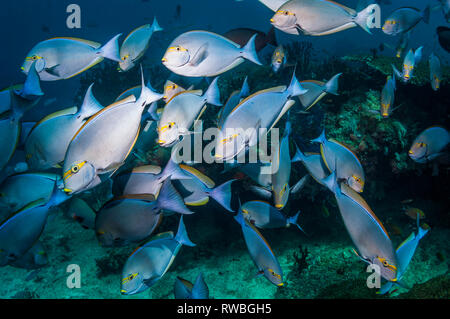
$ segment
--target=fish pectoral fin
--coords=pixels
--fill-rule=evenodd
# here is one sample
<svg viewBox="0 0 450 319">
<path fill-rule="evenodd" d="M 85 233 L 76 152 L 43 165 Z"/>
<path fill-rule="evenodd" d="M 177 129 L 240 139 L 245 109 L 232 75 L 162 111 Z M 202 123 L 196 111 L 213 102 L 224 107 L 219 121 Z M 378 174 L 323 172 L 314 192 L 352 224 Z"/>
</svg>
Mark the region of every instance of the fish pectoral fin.
<svg viewBox="0 0 450 319">
<path fill-rule="evenodd" d="M 50 74 L 57 77 L 60 77 L 60 72 L 58 70 L 60 65 L 58 64 L 50 68 L 45 68 L 45 71 Z"/>
<path fill-rule="evenodd" d="M 112 163 L 106 167 L 102 169 L 98 169 L 97 172 L 97 174 L 105 174 L 116 170 L 123 165 L 123 162 L 119 162 L 121 163 Z"/>
<path fill-rule="evenodd" d="M 195 54 L 189 63 L 192 66 L 197 66 L 202 62 L 205 60 L 208 55 L 207 48 L 208 50 L 208 44 L 206 43 L 202 45 Z"/>
</svg>

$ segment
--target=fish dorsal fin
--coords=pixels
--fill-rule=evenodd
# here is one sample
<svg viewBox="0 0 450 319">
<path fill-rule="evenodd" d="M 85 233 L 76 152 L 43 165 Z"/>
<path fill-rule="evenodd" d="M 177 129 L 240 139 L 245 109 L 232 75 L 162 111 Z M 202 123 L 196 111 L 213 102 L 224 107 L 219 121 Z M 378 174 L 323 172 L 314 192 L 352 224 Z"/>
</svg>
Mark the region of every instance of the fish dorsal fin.
<svg viewBox="0 0 450 319">
<path fill-rule="evenodd" d="M 305 152 L 303 153 L 307 156 L 320 155 L 320 153 L 314 152 Z"/>
<path fill-rule="evenodd" d="M 189 33 L 194 32 L 198 32 L 205 33 L 209 34 L 222 40 L 234 45 L 236 48 L 240 48 L 242 47 L 238 44 L 223 36 L 209 31 L 199 30 L 194 30 L 187 32 Z"/>
<path fill-rule="evenodd" d="M 311 83 L 316 84 L 320 86 L 326 85 L 325 84 L 325 82 L 314 80 L 305 80 L 300 82 L 301 84 L 306 83 Z"/>
<path fill-rule="evenodd" d="M 29 203 L 23 207 L 18 210 L 19 211 L 14 212 L 9 216 L 1 222 L 0 226 L 0 230 L 1 229 L 3 225 L 4 225 L 13 218 L 23 212 L 34 207 L 45 205 L 47 201 L 45 199 L 41 198 L 41 199 L 36 200 Z"/>
<path fill-rule="evenodd" d="M 126 90 L 119 95 L 116 99 L 115 102 L 116 100 L 116 102 L 121 100 L 124 99 L 124 98 L 128 91 L 129 92 L 130 92 L 136 89 L 141 88 L 141 85 L 136 85 L 138 86 L 135 86 Z"/>
<path fill-rule="evenodd" d="M 155 196 L 152 194 L 124 194 L 126 195 L 119 196 L 113 199 L 115 200 L 112 201 L 116 201 L 126 199 L 137 200 L 148 201 L 152 202 L 156 200 Z"/>
<path fill-rule="evenodd" d="M 48 40 L 56 40 L 60 39 L 65 40 L 70 40 L 74 41 L 81 42 L 90 46 L 94 48 L 95 49 L 99 49 L 101 46 L 101 44 L 97 42 L 92 41 L 78 38 L 72 37 L 55 37 Z"/>
<path fill-rule="evenodd" d="M 404 245 L 408 242 L 412 240 L 412 238 L 413 240 L 415 236 L 414 232 L 410 234 L 398 247 L 396 251 L 397 251 Z"/>
<path fill-rule="evenodd" d="M 260 94 L 268 93 L 270 92 L 274 92 L 281 93 L 285 91 L 287 87 L 285 86 L 278 86 L 276 87 L 270 88 L 256 92 L 247 97 L 240 102 L 229 114 L 230 115 L 242 105 L 252 98 Z"/>
<path fill-rule="evenodd" d="M 278 122 L 284 115 L 295 103 L 295 101 L 291 99 L 287 101 L 286 100 L 285 106 L 284 104 L 283 108 L 277 118 L 269 129 L 268 131 L 270 131 Z"/>
<path fill-rule="evenodd" d="M 142 166 L 134 168 L 132 171 L 132 173 L 142 173 L 157 174 L 161 173 L 161 169 L 162 170 L 160 166 L 152 165 L 145 165 L 147 166 Z"/>
<path fill-rule="evenodd" d="M 136 252 L 145 247 L 151 243 L 156 240 L 165 239 L 173 239 L 174 237 L 174 235 L 172 231 L 168 231 L 168 232 L 161 233 L 154 236 L 149 240 L 143 244 L 139 246 L 131 253 L 129 257 L 130 257 L 136 253 Z"/>
<path fill-rule="evenodd" d="M 214 181 L 209 178 L 209 177 L 205 175 L 201 172 L 194 168 L 183 164 L 180 164 L 179 167 L 184 170 L 188 172 L 198 178 L 203 184 L 209 188 L 213 188 L 216 186 L 215 185 Z"/>
<path fill-rule="evenodd" d="M 38 126 L 43 123 L 49 120 L 59 117 L 68 115 L 72 115 L 76 114 L 78 109 L 74 105 L 74 107 L 64 109 L 53 113 L 46 116 L 34 125 L 31 131 Z"/>
<path fill-rule="evenodd" d="M 193 288 L 193 284 L 189 281 L 180 277 L 177 276 L 177 279 L 187 288 L 188 288 L 191 292 Z"/>
<path fill-rule="evenodd" d="M 136 99 L 134 95 L 132 95 L 122 100 L 116 102 L 106 107 L 105 107 L 90 117 L 79 129 L 74 135 L 70 142 L 72 142 L 87 125 L 92 121 L 105 112 L 115 107 L 119 106 L 123 104 L 132 103 L 136 102 Z"/>
<path fill-rule="evenodd" d="M 388 239 L 390 239 L 390 238 L 386 230 L 381 222 L 368 205 L 366 201 L 355 191 L 344 183 L 341 183 L 341 190 L 344 195 L 350 198 L 361 206 L 372 218 L 378 225 L 382 230 Z"/>
<path fill-rule="evenodd" d="M 201 96 L 203 93 L 203 91 L 201 90 L 184 90 L 186 91 L 181 91 L 177 93 L 173 96 L 171 98 L 166 104 L 167 105 L 169 103 L 176 97 L 183 94 L 189 93 Z"/>
<path fill-rule="evenodd" d="M 350 14 L 352 15 L 356 15 L 357 13 L 354 9 L 347 7 L 341 4 L 331 0 L 324 0 L 324 1 L 332 3 L 340 7 L 346 11 Z"/>
</svg>

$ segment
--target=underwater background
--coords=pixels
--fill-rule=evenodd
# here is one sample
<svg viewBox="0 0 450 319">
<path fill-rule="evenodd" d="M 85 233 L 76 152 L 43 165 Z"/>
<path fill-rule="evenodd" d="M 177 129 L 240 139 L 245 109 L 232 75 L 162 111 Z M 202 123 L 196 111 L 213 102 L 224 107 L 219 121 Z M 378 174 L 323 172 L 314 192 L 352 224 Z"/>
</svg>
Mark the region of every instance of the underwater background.
<svg viewBox="0 0 450 319">
<path fill-rule="evenodd" d="M 0 298 L 173 298 L 174 281 L 177 276 L 193 281 L 202 272 L 212 298 L 448 298 L 450 286 L 449 268 L 450 210 L 449 164 L 419 164 L 408 158 L 408 151 L 417 135 L 434 124 L 449 128 L 450 84 L 450 56 L 437 42 L 436 27 L 447 24 L 440 10 L 432 10 L 430 24 L 420 23 L 412 32 L 408 49 L 423 46 L 423 60 L 417 68 L 411 84 L 397 83 L 396 102 L 400 107 L 388 118 L 382 118 L 379 112 L 380 95 L 387 76 L 392 74 L 391 63 L 400 68 L 403 59 L 395 58 L 396 39 L 377 30 L 371 36 L 358 27 L 323 37 L 295 36 L 276 30 L 276 40 L 286 48 L 289 64 L 295 64 L 298 80 L 314 79 L 325 80 L 340 72 L 339 96 L 328 95 L 307 113 L 291 112 L 292 138 L 304 151 L 319 151 L 309 141 L 317 137 L 324 127 L 328 136 L 348 145 L 358 155 L 366 174 L 364 198 L 387 229 L 395 248 L 417 229 L 415 218 L 407 214 L 409 208 L 419 208 L 424 214 L 420 222 L 428 225 L 430 231 L 420 242 L 403 280 L 409 288 L 397 287 L 390 295 L 377 295 L 375 289 L 368 289 L 366 266 L 353 252 L 353 245 L 340 216 L 333 194 L 311 178 L 299 194 L 292 194 L 284 212 L 290 216 L 301 210 L 299 222 L 306 234 L 293 227 L 261 231 L 277 257 L 284 273 L 285 285 L 277 287 L 259 276 L 247 250 L 240 227 L 228 212 L 211 199 L 207 205 L 192 208 L 195 214 L 183 217 L 190 237 L 197 247 L 183 247 L 162 279 L 146 291 L 132 296 L 120 295 L 120 282 L 123 265 L 137 245 L 114 248 L 101 247 L 92 229 L 85 229 L 67 214 L 70 201 L 51 213 L 41 238 L 48 260 L 47 264 L 36 271 L 7 266 L 0 268 Z M 159 62 L 170 42 L 181 33 L 191 30 L 206 30 L 221 34 L 235 28 L 246 27 L 266 32 L 272 27 L 268 21 L 274 13 L 257 0 L 204 0 L 162 1 L 144 0 L 76 1 L 81 9 L 81 29 L 68 29 L 66 7 L 75 1 L 41 0 L 37 1 L 3 2 L 0 16 L 2 72 L 0 86 L 5 87 L 25 81 L 19 69 L 29 49 L 39 42 L 52 37 L 76 37 L 104 43 L 116 34 L 123 33 L 122 38 L 136 27 L 152 22 L 155 15 L 164 30 L 153 35 L 142 63 L 144 72 L 157 92 L 161 92 L 170 72 Z M 23 121 L 35 122 L 54 111 L 80 104 L 89 85 L 95 81 L 94 94 L 102 105 L 109 105 L 124 91 L 140 83 L 140 71 L 137 67 L 125 73 L 118 73 L 116 63 L 105 61 L 79 75 L 66 81 L 40 82 L 45 95 L 38 105 L 25 114 Z M 251 92 L 289 83 L 293 70 L 291 66 L 274 74 L 269 65 L 273 48 L 267 48 L 259 54 L 266 65 L 260 67 L 247 62 L 220 76 L 219 85 L 222 101 L 239 88 L 247 75 Z M 145 164 L 165 165 L 171 151 L 158 147 L 154 136 L 145 150 L 145 156 L 129 158 L 120 172 Z M 423 9 L 427 4 L 438 5 L 438 0 L 392 0 L 381 2 L 382 21 L 397 7 L 407 6 Z M 432 52 L 441 58 L 442 82 L 439 91 L 433 91 L 429 82 L 428 57 Z M 95 210 L 99 210 L 109 196 L 108 184 L 79 195 Z M 221 165 L 196 165 L 218 185 L 232 178 L 244 179 L 238 172 L 221 173 Z M 81 288 L 69 289 L 66 284 L 67 275 L 66 266 L 77 263 L 81 269 Z M 178 229 L 179 216 L 165 216 L 155 233 Z M 234 187 L 233 203 L 255 199 L 257 195 L 240 187 Z M 295 183 L 308 172 L 301 163 L 293 163 L 290 183 Z M 203 115 L 203 121 L 213 123 L 217 111 L 210 106 Z M 339 0 L 346 6 L 355 8 L 358 1 Z M 204 80 L 198 87 L 206 89 L 208 85 Z M 277 126 L 284 127 L 285 118 Z"/>
</svg>

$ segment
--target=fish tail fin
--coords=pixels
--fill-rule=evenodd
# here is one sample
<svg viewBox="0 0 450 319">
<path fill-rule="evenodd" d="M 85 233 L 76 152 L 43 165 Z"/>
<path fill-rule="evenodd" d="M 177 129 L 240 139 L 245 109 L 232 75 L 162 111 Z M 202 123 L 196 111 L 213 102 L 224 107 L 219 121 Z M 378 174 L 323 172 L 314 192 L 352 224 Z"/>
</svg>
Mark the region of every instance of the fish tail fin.
<svg viewBox="0 0 450 319">
<path fill-rule="evenodd" d="M 418 230 L 418 234 L 417 235 L 419 241 L 422 238 L 428 233 L 429 229 L 425 229 L 421 227 L 420 226 L 420 214 L 417 214 L 416 222 L 417 224 Z"/>
<path fill-rule="evenodd" d="M 169 210 L 175 212 L 182 214 L 191 214 L 194 213 L 189 210 L 184 203 L 183 199 L 173 186 L 170 180 L 165 180 L 162 186 L 157 199 L 157 206 L 161 209 Z"/>
<path fill-rule="evenodd" d="M 192 295 L 193 299 L 203 299 L 208 298 L 209 294 L 209 289 L 205 281 L 204 280 L 203 275 L 201 272 L 197 277 L 192 289 Z"/>
<path fill-rule="evenodd" d="M 245 46 L 241 48 L 241 51 L 242 57 L 258 65 L 262 65 L 257 54 L 255 47 L 255 41 L 257 34 L 254 34 Z"/>
<path fill-rule="evenodd" d="M 174 239 L 179 243 L 183 245 L 191 246 L 192 247 L 197 246 L 189 239 L 183 220 L 183 216 L 181 216 L 177 233 Z"/>
<path fill-rule="evenodd" d="M 245 225 L 245 221 L 241 211 L 240 208 L 238 212 L 234 217 L 234 218 L 238 223 L 238 224 L 242 226 Z M 239 206 L 241 206 L 240 204 Z"/>
<path fill-rule="evenodd" d="M 326 92 L 334 95 L 338 95 L 338 80 L 342 73 L 339 73 L 334 76 L 327 82 L 325 86 L 325 90 Z"/>
<path fill-rule="evenodd" d="M 184 179 L 189 179 L 189 175 L 184 174 L 180 167 L 174 161 L 171 157 L 163 170 L 160 175 L 162 180 L 167 180 L 165 179 L 169 178 L 173 180 Z"/>
<path fill-rule="evenodd" d="M 301 212 L 302 211 L 298 211 L 294 216 L 288 218 L 287 220 L 288 224 L 292 224 L 297 226 L 301 231 L 305 233 L 305 232 L 298 223 L 298 221 L 297 221 L 299 216 Z"/>
<path fill-rule="evenodd" d="M 431 8 L 430 5 L 426 5 L 428 6 L 424 9 L 422 16 L 423 17 L 423 21 L 427 24 L 429 23 L 430 17 Z"/>
<path fill-rule="evenodd" d="M 14 90 L 16 94 L 21 96 L 22 98 L 29 99 L 33 99 L 37 97 L 45 95 L 41 89 L 40 82 L 40 78 L 35 67 L 36 61 L 34 61 L 29 70 L 25 83 L 23 84 L 23 88 L 19 91 Z"/>
<path fill-rule="evenodd" d="M 322 180 L 322 181 L 329 189 L 331 191 L 336 194 L 339 189 L 339 186 L 337 181 L 336 174 L 335 172 L 332 172 L 329 176 L 323 179 Z"/>
<path fill-rule="evenodd" d="M 155 121 L 158 121 L 159 119 L 159 115 L 157 113 L 157 107 L 158 105 L 156 101 L 150 105 L 150 106 L 147 112 L 151 118 Z"/>
<path fill-rule="evenodd" d="M 358 12 L 355 18 L 354 17 L 354 22 L 367 32 L 372 35 L 371 29 L 370 31 L 369 23 L 368 19 L 373 15 L 375 8 L 378 4 L 370 4 L 364 9 Z"/>
<path fill-rule="evenodd" d="M 292 162 L 302 162 L 304 161 L 306 157 L 304 153 L 299 149 L 298 145 L 294 142 L 296 150 L 296 152 L 294 156 L 291 161 Z"/>
<path fill-rule="evenodd" d="M 62 203 L 71 197 L 72 196 L 68 195 L 60 189 L 59 190 L 58 183 L 58 179 L 56 179 L 54 185 L 49 201 L 44 205 L 48 208 L 55 207 Z"/>
<path fill-rule="evenodd" d="M 103 46 L 99 49 L 98 48 L 97 54 L 102 56 L 103 57 L 117 62 L 121 62 L 119 50 L 119 45 L 118 38 L 123 34 L 118 34 L 110 40 Z"/>
<path fill-rule="evenodd" d="M 274 26 L 271 26 L 271 28 L 268 32 L 266 36 L 266 42 L 271 45 L 275 47 L 279 46 L 278 45 L 276 37 L 275 28 Z"/>
<path fill-rule="evenodd" d="M 248 82 L 248 76 L 246 76 L 243 83 L 240 93 L 240 98 L 242 98 L 246 97 L 250 94 L 250 90 Z"/>
<path fill-rule="evenodd" d="M 292 97 L 302 95 L 308 92 L 308 90 L 303 88 L 298 80 L 295 75 L 295 70 L 294 70 L 290 85 L 289 86 L 287 89 L 288 94 L 289 92 L 289 97 Z"/>
<path fill-rule="evenodd" d="M 162 31 L 164 30 L 159 24 L 156 18 L 156 17 L 155 15 L 153 22 L 151 26 L 152 31 L 155 32 Z"/>
<path fill-rule="evenodd" d="M 316 143 L 324 144 L 327 141 L 326 136 L 325 129 L 323 129 L 320 135 L 320 136 L 315 139 L 311 140 L 311 142 Z"/>
<path fill-rule="evenodd" d="M 232 180 L 228 181 L 219 186 L 215 188 L 210 192 L 210 196 L 228 211 L 233 212 L 232 208 L 231 207 L 231 202 L 232 196 L 231 187 L 232 183 L 236 180 Z"/>
<path fill-rule="evenodd" d="M 143 107 L 154 102 L 159 100 L 163 98 L 164 94 L 160 94 L 155 91 L 154 90 L 151 85 L 150 80 L 148 80 L 147 84 L 145 83 L 143 70 L 142 65 L 142 63 L 140 67 L 141 69 L 141 93 L 137 102 L 137 104 L 142 106 Z"/>
<path fill-rule="evenodd" d="M 292 132 L 292 125 L 289 119 L 289 115 L 290 111 L 288 111 L 288 119 L 286 121 L 285 125 L 285 129 L 283 133 L 283 136 L 290 136 Z"/>
<path fill-rule="evenodd" d="M 422 59 L 423 46 L 420 46 L 414 53 L 414 59 L 416 66 Z"/>
<path fill-rule="evenodd" d="M 92 90 L 94 83 L 92 83 L 87 90 L 81 107 L 80 106 L 80 110 L 77 112 L 84 118 L 86 118 L 91 116 L 101 110 L 103 107 L 98 101 L 93 94 Z"/>
<path fill-rule="evenodd" d="M 220 91 L 218 85 L 218 78 L 220 77 L 216 77 L 211 83 L 208 88 L 204 95 L 205 98 L 207 103 L 217 106 L 222 106 L 222 104 L 220 101 Z"/>
</svg>

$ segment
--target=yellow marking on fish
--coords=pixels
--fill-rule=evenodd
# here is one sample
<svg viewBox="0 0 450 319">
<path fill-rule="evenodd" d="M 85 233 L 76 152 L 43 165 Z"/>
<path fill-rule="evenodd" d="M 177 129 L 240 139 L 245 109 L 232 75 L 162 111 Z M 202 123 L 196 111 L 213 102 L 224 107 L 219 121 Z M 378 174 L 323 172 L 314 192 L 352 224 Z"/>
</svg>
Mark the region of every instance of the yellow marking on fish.
<svg viewBox="0 0 450 319">
<path fill-rule="evenodd" d="M 122 284 L 126 283 L 134 279 L 138 274 L 139 273 L 134 273 L 122 279 Z"/>
<path fill-rule="evenodd" d="M 26 57 L 25 60 L 28 61 L 36 61 L 40 59 L 44 59 L 43 58 L 42 56 L 34 55 L 30 57 Z"/>
<path fill-rule="evenodd" d="M 180 52 L 184 52 L 188 51 L 187 49 L 181 46 L 175 46 L 173 47 L 169 47 L 167 50 L 167 52 L 173 52 L 177 51 Z"/>
<path fill-rule="evenodd" d="M 167 130 L 172 128 L 175 124 L 175 122 L 169 122 L 168 124 L 161 127 L 159 131 L 162 132 L 166 131 Z"/>
<path fill-rule="evenodd" d="M 63 174 L 63 179 L 64 181 L 68 179 L 70 177 L 79 172 L 79 170 L 86 164 L 86 160 L 75 165 L 71 165 L 73 166 L 67 171 Z"/>
<path fill-rule="evenodd" d="M 193 175 L 203 182 L 208 188 L 214 188 L 215 184 L 215 182 L 210 178 L 201 172 L 194 168 L 183 164 L 180 164 L 179 167 L 184 170 Z"/>
<path fill-rule="evenodd" d="M 201 206 L 206 205 L 209 201 L 209 197 L 207 197 L 203 199 L 198 201 L 190 202 L 185 202 L 186 205 L 191 206 Z"/>
<path fill-rule="evenodd" d="M 295 15 L 295 13 L 285 10 L 278 10 L 275 14 L 287 15 L 291 15 L 291 16 Z M 273 22 L 273 19 L 271 19 L 271 22 Z"/>
<path fill-rule="evenodd" d="M 227 138 L 222 139 L 220 142 L 220 144 L 224 144 L 230 142 L 238 136 L 238 134 L 233 134 L 233 135 Z"/>
</svg>

